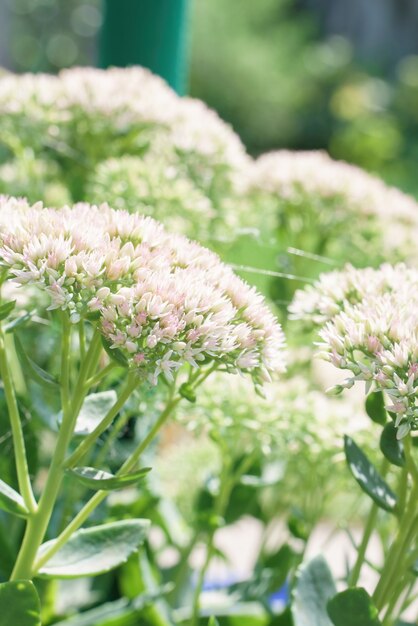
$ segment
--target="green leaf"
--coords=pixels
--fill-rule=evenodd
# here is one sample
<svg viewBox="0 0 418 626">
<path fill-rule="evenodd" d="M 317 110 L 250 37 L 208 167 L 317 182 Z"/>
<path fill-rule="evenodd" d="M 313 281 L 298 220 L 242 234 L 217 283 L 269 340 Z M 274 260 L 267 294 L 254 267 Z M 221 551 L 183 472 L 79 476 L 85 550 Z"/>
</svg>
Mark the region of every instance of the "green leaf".
<svg viewBox="0 0 418 626">
<path fill-rule="evenodd" d="M 294 623 L 290 606 L 287 606 L 284 611 L 280 614 L 273 617 L 269 622 L 268 626 L 294 626 Z"/>
<path fill-rule="evenodd" d="M 55 626 L 133 626 L 143 622 L 139 618 L 141 617 L 145 608 L 151 605 L 164 594 L 164 588 L 158 588 L 154 594 L 144 593 L 132 600 L 125 598 L 103 604 L 96 608 L 89 610 L 70 618 L 55 624 Z"/>
<path fill-rule="evenodd" d="M 385 457 L 393 464 L 399 467 L 403 467 L 405 464 L 404 448 L 402 442 L 397 439 L 397 430 L 393 422 L 389 421 L 385 426 L 382 432 L 380 440 L 380 448 Z"/>
<path fill-rule="evenodd" d="M 180 386 L 179 391 L 180 395 L 187 400 L 192 403 L 196 403 L 196 395 L 192 385 L 185 383 L 184 383 Z"/>
<path fill-rule="evenodd" d="M 3 320 L 8 317 L 11 312 L 12 312 L 16 305 L 16 301 L 15 300 L 13 301 L 7 302 L 1 305 L 0 306 L 0 321 Z"/>
<path fill-rule="evenodd" d="M 132 607 L 132 603 L 126 597 L 112 602 L 108 602 L 97 607 L 75 615 L 63 621 L 56 622 L 55 626 L 133 626 L 133 624 L 138 623 L 138 615 Z"/>
<path fill-rule="evenodd" d="M 306 542 L 309 536 L 309 527 L 306 520 L 301 512 L 297 510 L 293 510 L 292 514 L 288 517 L 287 525 L 290 532 L 293 536 Z"/>
<path fill-rule="evenodd" d="M 320 555 L 306 564 L 303 564 L 299 569 L 295 588 L 293 596 L 292 613 L 294 622 L 294 626 L 331 626 L 331 622 L 328 617 L 326 607 L 329 600 L 335 596 L 336 590 L 332 575 L 325 560 Z"/>
<path fill-rule="evenodd" d="M 329 601 L 327 606 L 328 614 L 335 626 L 381 626 L 381 623 L 378 618 L 378 612 L 366 590 L 362 588 L 348 589 L 338 594 Z"/>
<path fill-rule="evenodd" d="M 208 626 L 219 626 L 219 623 L 215 616 L 211 616 L 209 619 L 208 624 Z"/>
<path fill-rule="evenodd" d="M 137 551 L 140 545 L 144 542 L 149 526 L 149 520 L 140 519 L 136 520 L 125 520 L 106 524 L 77 531 L 70 539 L 39 571 L 38 576 L 57 578 L 74 578 L 98 575 L 112 570 L 126 562 L 130 555 Z M 54 545 L 55 539 L 42 545 L 39 552 L 40 556 Z"/>
<path fill-rule="evenodd" d="M 29 312 L 16 317 L 6 324 L 5 324 L 3 328 L 6 333 L 14 332 L 17 328 L 19 328 L 32 318 L 32 314 L 33 313 Z"/>
<path fill-rule="evenodd" d="M 383 393 L 380 391 L 376 391 L 371 393 L 367 396 L 365 404 L 366 412 L 371 419 L 375 422 L 381 425 L 385 425 L 387 420 L 387 414 L 384 402 Z"/>
<path fill-rule="evenodd" d="M 387 511 L 393 512 L 396 506 L 396 497 L 390 488 L 380 475 L 377 470 L 367 457 L 357 445 L 350 437 L 345 436 L 344 441 L 345 453 L 348 465 L 354 477 L 364 492 L 371 497 L 378 506 Z"/>
<path fill-rule="evenodd" d="M 236 603 L 236 602 L 231 605 L 219 607 L 216 611 L 216 618 L 221 625 L 226 626 L 268 626 L 270 621 L 270 617 L 264 608 L 257 602 L 250 602 Z M 190 626 L 191 617 L 187 609 L 176 612 L 176 624 L 179 626 Z M 200 613 L 199 626 L 208 626 L 208 619 L 213 615 L 214 611 L 213 606 L 201 609 Z"/>
<path fill-rule="evenodd" d="M 76 468 L 67 470 L 68 473 L 74 476 L 85 486 L 95 490 L 103 490 L 107 491 L 119 489 L 135 484 L 146 476 L 152 468 L 150 467 L 146 467 L 131 473 L 120 476 L 116 476 L 110 473 L 90 467 L 78 467 Z"/>
<path fill-rule="evenodd" d="M 22 496 L 6 483 L 0 479 L 0 508 L 8 512 L 21 517 L 26 517 L 30 514 L 26 507 Z"/>
<path fill-rule="evenodd" d="M 100 392 L 88 395 L 84 401 L 77 419 L 76 425 L 74 433 L 80 436 L 86 436 L 93 432 L 98 425 L 117 401 L 117 393 L 113 390 L 107 390 L 109 391 Z"/>
<path fill-rule="evenodd" d="M 39 598 L 36 590 L 32 582 L 27 580 L 8 582 L 0 584 L 0 626 L 41 626 L 40 610 L 41 611 Z"/>
<path fill-rule="evenodd" d="M 123 367 L 128 367 L 128 360 L 120 349 L 116 348 L 111 348 L 111 343 L 109 342 L 102 336 L 102 344 L 106 352 L 111 359 Z"/>
<path fill-rule="evenodd" d="M 239 483 L 247 487 L 251 487 L 256 489 L 269 487 L 277 485 L 281 481 L 276 477 L 272 477 L 258 476 L 250 474 L 244 474 L 241 478 Z"/>
<path fill-rule="evenodd" d="M 274 553 L 261 555 L 251 579 L 231 585 L 231 589 L 233 593 L 238 593 L 241 598 L 247 600 L 253 600 L 257 601 L 263 598 L 266 599 L 273 593 L 282 588 L 288 578 L 290 570 L 293 568 L 297 561 L 299 555 L 289 546 L 285 544 Z"/>
<path fill-rule="evenodd" d="M 14 338 L 16 350 L 17 353 L 26 375 L 35 382 L 44 387 L 49 389 L 53 388 L 56 389 L 59 384 L 53 377 L 34 362 L 26 353 L 20 340 L 16 334 Z"/>
</svg>

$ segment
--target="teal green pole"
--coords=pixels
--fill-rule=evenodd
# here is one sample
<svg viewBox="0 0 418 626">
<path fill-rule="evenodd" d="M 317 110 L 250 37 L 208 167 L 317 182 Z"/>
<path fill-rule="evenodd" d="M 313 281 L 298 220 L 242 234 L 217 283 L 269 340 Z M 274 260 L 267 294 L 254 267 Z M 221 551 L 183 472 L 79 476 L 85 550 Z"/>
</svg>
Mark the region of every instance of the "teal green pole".
<svg viewBox="0 0 418 626">
<path fill-rule="evenodd" d="M 188 67 L 188 31 L 190 0 L 103 0 L 103 19 L 99 47 L 99 57 L 100 67 L 142 65 L 164 78 L 181 96 L 186 92 Z"/>
</svg>

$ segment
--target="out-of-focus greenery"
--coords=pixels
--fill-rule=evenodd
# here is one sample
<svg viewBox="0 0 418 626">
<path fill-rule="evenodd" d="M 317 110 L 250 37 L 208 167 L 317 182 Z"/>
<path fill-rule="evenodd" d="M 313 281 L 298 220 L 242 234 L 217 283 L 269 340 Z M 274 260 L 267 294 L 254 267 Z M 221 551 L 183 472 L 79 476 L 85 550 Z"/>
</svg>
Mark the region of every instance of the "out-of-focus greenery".
<svg viewBox="0 0 418 626">
<path fill-rule="evenodd" d="M 2 10 L 9 12 L 10 25 L 13 35 L 10 41 L 10 55 L 14 70 L 19 71 L 52 71 L 73 65 L 80 65 L 91 64 L 94 59 L 95 39 L 102 22 L 102 14 L 100 8 L 100 0 L 72 0 L 68 2 L 64 0 L 5 0 L 6 7 Z"/>
<path fill-rule="evenodd" d="M 417 193 L 414 163 L 417 157 L 417 141 L 418 57 L 411 56 L 401 59 L 393 76 L 388 76 L 384 66 L 369 68 L 357 61 L 353 44 L 341 36 L 325 37 L 321 35 L 314 13 L 300 10 L 295 0 L 230 0 L 226 3 L 221 0 L 197 0 L 195 4 L 194 37 L 191 86 L 192 93 L 206 101 L 234 126 L 251 152 L 262 152 L 279 146 L 298 149 L 327 148 L 334 157 L 356 163 L 381 175 L 390 182 Z"/>
<path fill-rule="evenodd" d="M 232 124 L 252 154 L 280 147 L 300 149 L 327 148 L 334 157 L 343 159 L 379 173 L 388 181 L 414 193 L 418 192 L 415 176 L 418 128 L 417 104 L 418 96 L 418 56 L 403 57 L 390 76 L 383 62 L 370 67 L 356 59 L 355 45 L 341 36 L 327 36 L 320 32 L 317 14 L 312 10 L 302 9 L 296 0 L 194 0 L 192 35 L 190 92 L 216 109 L 224 119 Z M 62 67 L 96 63 L 96 42 L 102 21 L 101 0 L 7 0 L 2 12 L 8 12 L 11 31 L 9 57 L 10 68 L 18 71 L 54 71 Z"/>
</svg>

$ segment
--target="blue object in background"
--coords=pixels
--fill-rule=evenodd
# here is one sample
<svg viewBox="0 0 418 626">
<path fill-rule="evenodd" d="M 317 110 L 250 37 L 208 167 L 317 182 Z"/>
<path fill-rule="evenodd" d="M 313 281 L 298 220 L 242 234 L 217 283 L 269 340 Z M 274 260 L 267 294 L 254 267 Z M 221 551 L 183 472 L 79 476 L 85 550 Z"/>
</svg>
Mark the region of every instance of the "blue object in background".
<svg viewBox="0 0 418 626">
<path fill-rule="evenodd" d="M 189 18 L 190 0 L 103 0 L 103 23 L 100 39 L 100 66 L 104 68 L 111 66 L 123 67 L 133 65 L 142 65 L 164 78 L 180 95 L 184 95 L 187 86 L 188 70 Z"/>
</svg>

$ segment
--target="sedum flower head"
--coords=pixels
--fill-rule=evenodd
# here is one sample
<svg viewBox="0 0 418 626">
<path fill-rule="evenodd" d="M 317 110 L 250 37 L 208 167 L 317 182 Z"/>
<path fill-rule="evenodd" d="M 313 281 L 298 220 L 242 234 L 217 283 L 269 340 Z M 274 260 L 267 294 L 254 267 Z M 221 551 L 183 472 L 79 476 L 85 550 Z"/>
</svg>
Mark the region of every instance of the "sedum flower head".
<svg viewBox="0 0 418 626">
<path fill-rule="evenodd" d="M 167 380 L 172 380 L 177 370 L 186 363 L 195 368 L 207 363 L 232 372 L 249 373 L 258 385 L 283 369 L 283 332 L 260 294 L 239 278 L 213 253 L 181 236 L 171 235 L 157 222 L 150 218 L 111 209 L 108 205 L 94 206 L 79 204 L 58 210 L 46 208 L 39 204 L 31 206 L 25 201 L 2 197 L 0 201 L 0 259 L 14 281 L 23 285 L 37 285 L 47 293 L 50 299 L 50 308 L 68 311 L 71 320 L 76 323 L 86 315 L 96 315 L 103 335 L 113 349 L 121 351 L 130 366 L 137 369 L 154 384 L 162 373 Z"/>
<path fill-rule="evenodd" d="M 315 325 L 321 325 L 352 305 L 360 304 L 363 300 L 387 293 L 406 293 L 411 287 L 414 291 L 418 286 L 418 273 L 402 263 L 396 265 L 384 264 L 377 270 L 372 268 L 358 269 L 348 264 L 342 271 L 337 271 L 321 274 L 315 284 L 296 291 L 294 299 L 289 308 L 290 315 L 294 319 L 300 319 Z"/>
<path fill-rule="evenodd" d="M 144 157 L 130 156 L 109 159 L 100 163 L 90 178 L 86 194 L 89 201 L 100 203 L 105 200 L 116 209 L 124 209 L 131 213 L 137 212 L 145 215 L 149 215 L 161 221 L 171 230 L 178 233 L 194 236 L 199 239 L 207 238 L 210 227 L 216 213 L 211 201 L 203 191 L 198 188 L 177 163 L 159 156 L 148 155 Z"/>
<path fill-rule="evenodd" d="M 6 73 L 0 77 L 0 119 L 3 130 L 27 129 L 29 134 L 23 134 L 23 140 L 31 145 L 30 131 L 37 135 L 37 143 L 56 151 L 58 155 L 81 159 L 87 155 L 77 152 L 82 148 L 88 151 L 88 158 L 98 161 L 109 156 L 109 150 L 119 150 L 118 155 L 128 152 L 140 154 L 147 150 L 149 141 L 172 146 L 180 153 L 186 155 L 200 155 L 202 161 L 196 164 L 196 170 L 209 164 L 234 167 L 246 160 L 245 149 L 234 131 L 200 101 L 180 97 L 159 77 L 141 67 L 100 69 L 80 68 L 64 69 L 56 76 L 44 74 L 31 74 L 17 75 Z M 99 137 L 113 138 L 113 143 L 101 145 L 94 142 Z"/>
<path fill-rule="evenodd" d="M 266 213 L 265 217 L 273 227 L 282 224 L 291 232 L 302 238 L 300 247 L 311 245 L 312 229 L 317 231 L 318 242 L 316 252 L 325 252 L 334 257 L 341 257 L 341 245 L 347 251 L 346 255 L 355 251 L 358 257 L 366 244 L 369 252 L 371 242 L 376 242 L 376 257 L 381 256 L 382 248 L 394 258 L 400 260 L 409 256 L 414 257 L 416 248 L 413 234 L 418 226 L 418 205 L 414 199 L 396 188 L 387 186 L 383 181 L 358 167 L 331 159 L 326 152 L 292 152 L 283 150 L 262 155 L 247 172 L 247 193 L 260 198 L 265 207 Z M 339 247 L 335 247 L 335 236 Z"/>
<path fill-rule="evenodd" d="M 328 508 L 335 514 L 335 494 L 344 491 L 346 484 L 345 460 L 341 450 L 343 435 L 348 433 L 366 445 L 367 450 L 373 449 L 374 443 L 369 430 L 363 430 L 368 422 L 359 403 L 353 403 L 353 398 L 327 397 L 320 391 L 309 386 L 304 378 L 296 377 L 276 382 L 266 387 L 262 397 L 240 376 L 231 377 L 227 386 L 221 374 L 215 373 L 199 388 L 197 403 L 182 403 L 176 413 L 176 418 L 186 429 L 163 454 L 157 463 L 163 470 L 163 480 L 183 504 L 197 491 L 196 478 L 200 476 L 200 485 L 209 473 L 219 472 L 219 466 L 227 460 L 238 465 L 242 459 L 252 458 L 253 471 L 259 469 L 266 485 L 271 484 L 272 488 L 264 496 L 264 506 L 271 507 L 272 516 L 282 512 L 287 516 L 294 506 L 301 508 L 309 521 L 315 523 Z M 213 442 L 213 455 L 202 476 L 202 466 L 195 448 L 208 458 L 208 439 Z M 178 467 L 185 479 L 182 484 L 195 487 L 193 493 L 185 492 L 178 480 L 174 481 L 173 466 Z M 191 456 L 193 461 L 187 476 L 184 459 Z M 306 498 L 306 489 L 302 494 L 300 488 L 301 480 L 312 497 Z M 192 500 L 189 509 L 191 515 L 197 509 Z"/>
<path fill-rule="evenodd" d="M 323 277 L 318 282 L 318 296 L 315 301 L 314 290 L 310 287 L 306 301 L 299 293 L 294 309 L 298 314 L 311 319 L 316 323 L 325 323 L 319 333 L 322 340 L 320 344 L 321 356 L 340 369 L 349 371 L 350 375 L 343 385 L 339 385 L 336 390 L 340 391 L 345 387 L 351 387 L 358 381 L 366 381 L 366 391 L 373 387 L 378 390 L 385 391 L 391 402 L 387 409 L 396 415 L 395 420 L 399 438 L 403 437 L 412 429 L 418 429 L 418 272 L 401 265 L 393 267 L 386 265 L 378 270 L 356 270 L 349 268 L 344 272 L 332 274 L 330 281 Z M 336 288 L 333 294 L 332 285 Z"/>
</svg>

